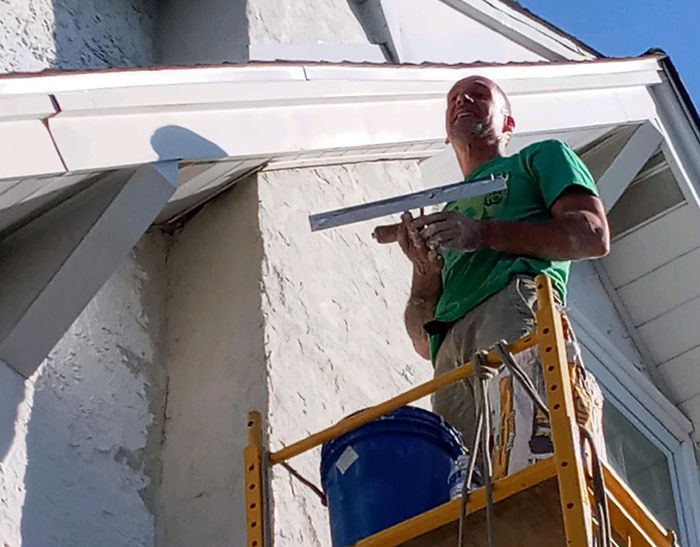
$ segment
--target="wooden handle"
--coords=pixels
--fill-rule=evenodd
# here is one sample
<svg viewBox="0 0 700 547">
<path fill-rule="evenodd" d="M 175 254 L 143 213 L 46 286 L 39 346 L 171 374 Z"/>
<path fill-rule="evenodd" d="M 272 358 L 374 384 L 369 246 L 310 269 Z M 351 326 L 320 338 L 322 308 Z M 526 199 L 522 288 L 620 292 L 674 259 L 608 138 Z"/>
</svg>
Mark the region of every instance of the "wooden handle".
<svg viewBox="0 0 700 547">
<path fill-rule="evenodd" d="M 389 243 L 393 243 L 397 241 L 397 234 L 400 224 L 393 224 L 389 225 L 376 226 L 372 235 L 375 240 L 379 243 L 384 244 Z"/>
</svg>

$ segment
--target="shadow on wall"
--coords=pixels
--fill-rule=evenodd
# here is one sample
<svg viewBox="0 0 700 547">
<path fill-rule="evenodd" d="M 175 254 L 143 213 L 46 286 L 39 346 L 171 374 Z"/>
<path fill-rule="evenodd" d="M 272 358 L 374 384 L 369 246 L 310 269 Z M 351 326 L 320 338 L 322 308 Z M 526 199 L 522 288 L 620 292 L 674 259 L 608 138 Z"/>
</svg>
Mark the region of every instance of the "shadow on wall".
<svg viewBox="0 0 700 547">
<path fill-rule="evenodd" d="M 198 160 L 217 159 L 227 157 L 227 152 L 213 142 L 184 127 L 173 125 L 169 125 L 156 129 L 151 138 L 151 146 L 161 160 Z"/>
<path fill-rule="evenodd" d="M 4 463 L 14 439 L 15 433 L 15 426 L 18 416 L 18 410 L 25 397 L 25 379 L 13 369 L 0 360 L 0 464 Z"/>
<path fill-rule="evenodd" d="M 54 349 L 33 379 L 35 388 L 26 441 L 26 470 L 24 477 L 25 494 L 21 517 L 22 547 L 93 545 L 118 545 L 151 546 L 154 542 L 154 516 L 145 493 L 149 485 L 145 467 L 149 449 L 141 438 L 153 412 L 164 412 L 164 408 L 149 408 L 153 396 L 147 393 L 153 382 L 143 375 L 149 364 L 139 349 L 148 333 L 150 319 L 137 302 L 145 282 L 138 271 L 119 269 L 110 279 Z M 154 132 L 150 142 L 161 160 L 225 158 L 226 152 L 214 143 L 183 127 L 167 125 Z M 2 373 L 0 381 L 0 454 L 5 454 L 11 445 L 15 421 L 25 392 L 5 379 Z"/>
<path fill-rule="evenodd" d="M 156 63 L 155 45 L 157 0 L 43 0 L 52 2 L 53 20 L 53 44 L 55 52 L 52 68 L 69 69 L 85 69 L 148 66 Z"/>
</svg>

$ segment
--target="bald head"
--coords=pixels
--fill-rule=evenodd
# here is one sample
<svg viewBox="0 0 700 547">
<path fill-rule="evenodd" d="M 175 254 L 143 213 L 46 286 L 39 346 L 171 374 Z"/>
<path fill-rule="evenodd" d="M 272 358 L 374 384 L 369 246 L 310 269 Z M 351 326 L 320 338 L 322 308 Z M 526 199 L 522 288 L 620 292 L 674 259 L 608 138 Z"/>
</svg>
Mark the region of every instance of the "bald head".
<svg viewBox="0 0 700 547">
<path fill-rule="evenodd" d="M 500 87 L 490 79 L 480 76 L 470 76 L 455 83 L 447 95 L 446 126 L 448 141 L 453 143 L 470 141 L 474 139 L 484 139 L 505 144 L 510 140 L 514 126 L 514 122 L 511 113 L 511 106 L 507 96 Z"/>
</svg>

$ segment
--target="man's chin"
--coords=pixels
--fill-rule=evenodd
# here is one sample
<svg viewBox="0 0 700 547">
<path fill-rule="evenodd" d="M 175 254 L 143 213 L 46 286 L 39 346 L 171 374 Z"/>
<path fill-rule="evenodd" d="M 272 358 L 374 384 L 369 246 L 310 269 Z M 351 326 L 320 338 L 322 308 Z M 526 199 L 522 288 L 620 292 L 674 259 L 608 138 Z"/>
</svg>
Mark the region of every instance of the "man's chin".
<svg viewBox="0 0 700 547">
<path fill-rule="evenodd" d="M 460 141 L 472 141 L 476 139 L 482 139 L 486 137 L 488 132 L 486 126 L 480 122 L 475 122 L 470 120 L 469 123 L 459 122 L 455 123 L 452 130 L 451 140 Z"/>
</svg>

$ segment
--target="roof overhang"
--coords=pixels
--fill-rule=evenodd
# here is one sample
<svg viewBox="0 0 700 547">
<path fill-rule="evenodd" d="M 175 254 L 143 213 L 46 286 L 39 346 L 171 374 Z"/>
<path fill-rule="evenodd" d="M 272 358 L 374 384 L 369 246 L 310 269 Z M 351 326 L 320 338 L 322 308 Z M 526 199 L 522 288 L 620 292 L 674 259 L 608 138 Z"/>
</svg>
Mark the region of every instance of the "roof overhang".
<svg viewBox="0 0 700 547">
<path fill-rule="evenodd" d="M 370 158 L 427 156 L 442 148 L 444 96 L 450 85 L 459 78 L 477 73 L 498 81 L 512 98 L 519 135 L 557 129 L 623 123 L 648 119 L 655 108 L 645 89 L 661 82 L 657 56 L 634 59 L 548 64 L 437 66 L 415 66 L 300 64 L 274 64 L 65 74 L 40 76 L 0 78 L 0 139 L 9 144 L 0 151 L 0 178 L 19 178 L 109 169 L 168 159 L 190 160 L 257 157 L 271 165 L 280 162 L 304 162 L 371 153 Z M 199 146 L 168 129 L 177 126 L 203 139 Z"/>
<path fill-rule="evenodd" d="M 517 125 L 514 149 L 548 136 L 563 138 L 579 149 L 618 126 L 651 124 L 669 139 L 668 123 L 660 120 L 658 102 L 678 102 L 674 93 L 660 98 L 651 91 L 668 85 L 659 54 L 639 58 L 557 63 L 442 65 L 391 65 L 304 63 L 264 63 L 251 65 L 45 74 L 0 77 L 0 137 L 7 145 L 0 150 L 0 235 L 5 235 L 87 187 L 93 186 L 107 174 L 156 162 L 180 164 L 178 186 L 155 217 L 157 223 L 178 217 L 254 170 L 401 158 L 431 159 L 423 164 L 427 183 L 450 180 L 450 154 L 444 146 L 444 96 L 454 81 L 476 73 L 497 81 L 510 96 Z M 697 195 L 686 173 L 692 156 L 688 153 L 677 162 L 690 197 Z"/>
</svg>

